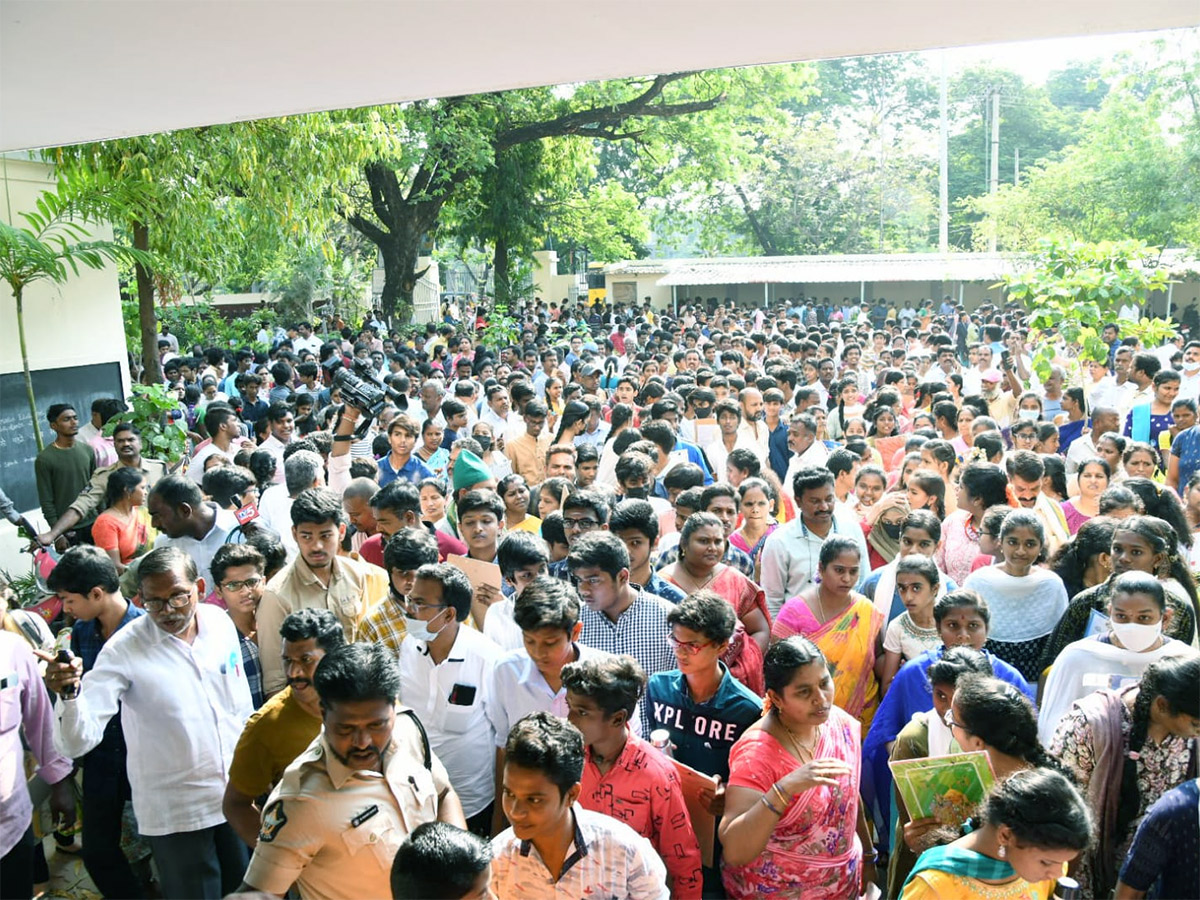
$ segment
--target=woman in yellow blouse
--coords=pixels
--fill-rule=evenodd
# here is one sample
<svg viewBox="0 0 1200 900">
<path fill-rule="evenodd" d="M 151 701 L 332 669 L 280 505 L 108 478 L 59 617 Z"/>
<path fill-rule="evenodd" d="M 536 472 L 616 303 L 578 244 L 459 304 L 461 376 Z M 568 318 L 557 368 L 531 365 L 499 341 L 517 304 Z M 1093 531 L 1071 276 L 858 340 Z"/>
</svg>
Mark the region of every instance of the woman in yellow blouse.
<svg viewBox="0 0 1200 900">
<path fill-rule="evenodd" d="M 900 900 L 941 900 L 952 897 L 961 900 L 1048 900 L 1053 897 L 1057 881 L 1065 872 L 1068 864 L 1089 846 L 1094 823 L 1086 803 L 1067 777 L 1055 771 L 1042 768 L 1017 772 L 994 788 L 985 803 L 982 825 L 950 844 L 927 850 L 918 860 L 903 889 Z"/>
<path fill-rule="evenodd" d="M 520 530 L 540 534 L 542 520 L 528 513 L 530 491 L 524 477 L 518 474 L 510 474 L 499 481 L 497 491 L 505 506 L 505 531 Z"/>
</svg>

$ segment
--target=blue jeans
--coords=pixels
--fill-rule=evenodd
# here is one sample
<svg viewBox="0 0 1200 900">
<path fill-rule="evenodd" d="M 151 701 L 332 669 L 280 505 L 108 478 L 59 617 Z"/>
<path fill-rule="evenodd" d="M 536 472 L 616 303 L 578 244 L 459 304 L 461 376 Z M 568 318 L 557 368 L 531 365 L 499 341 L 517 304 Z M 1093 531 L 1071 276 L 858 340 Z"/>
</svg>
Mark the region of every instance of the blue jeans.
<svg viewBox="0 0 1200 900">
<path fill-rule="evenodd" d="M 146 837 L 153 851 L 164 900 L 219 900 L 227 894 L 234 892 L 241 883 L 249 861 L 248 849 L 227 822 L 196 831 Z"/>
</svg>

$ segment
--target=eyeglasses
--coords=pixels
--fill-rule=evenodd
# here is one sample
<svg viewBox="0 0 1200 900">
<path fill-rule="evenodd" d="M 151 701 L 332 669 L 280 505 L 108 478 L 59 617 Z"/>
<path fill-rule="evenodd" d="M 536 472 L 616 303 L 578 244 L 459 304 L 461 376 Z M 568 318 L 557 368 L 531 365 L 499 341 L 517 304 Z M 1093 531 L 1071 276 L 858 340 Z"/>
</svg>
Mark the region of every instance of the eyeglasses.
<svg viewBox="0 0 1200 900">
<path fill-rule="evenodd" d="M 943 718 L 945 723 L 948 728 L 958 727 L 964 731 L 968 730 L 960 723 L 956 722 L 953 718 L 952 708 L 947 710 Z"/>
<path fill-rule="evenodd" d="M 589 518 L 573 518 L 563 517 L 562 522 L 564 531 L 576 530 L 583 531 L 588 531 L 598 527 L 600 523 L 597 520 Z"/>
<path fill-rule="evenodd" d="M 156 613 L 160 612 L 168 606 L 174 609 L 180 609 L 188 606 L 192 599 L 192 593 L 190 589 L 188 591 L 177 593 L 166 599 L 143 599 L 143 606 L 146 611 L 150 613 Z"/>
<path fill-rule="evenodd" d="M 225 590 L 233 592 L 239 592 L 245 589 L 255 589 L 263 580 L 263 578 L 256 576 L 241 580 L 229 581 L 224 583 L 221 587 Z"/>
<path fill-rule="evenodd" d="M 708 646 L 712 645 L 713 641 L 699 642 L 693 642 L 681 641 L 672 634 L 667 635 L 669 643 L 677 650 L 683 651 L 691 655 L 696 655 Z"/>
<path fill-rule="evenodd" d="M 447 608 L 449 604 L 442 603 L 440 604 L 430 604 L 413 601 L 407 598 L 404 602 L 405 609 L 409 612 L 414 613 L 420 613 L 429 610 L 442 609 Z"/>
</svg>

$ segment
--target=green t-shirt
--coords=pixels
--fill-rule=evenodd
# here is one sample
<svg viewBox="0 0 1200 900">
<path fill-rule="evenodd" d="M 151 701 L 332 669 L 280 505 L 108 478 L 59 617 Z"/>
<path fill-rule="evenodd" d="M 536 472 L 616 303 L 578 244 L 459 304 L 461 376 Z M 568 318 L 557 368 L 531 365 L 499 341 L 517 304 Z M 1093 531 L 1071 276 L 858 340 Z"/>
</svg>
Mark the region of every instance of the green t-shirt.
<svg viewBox="0 0 1200 900">
<path fill-rule="evenodd" d="M 42 512 L 50 526 L 54 525 L 69 506 L 89 483 L 95 467 L 95 457 L 92 448 L 84 442 L 77 440 L 72 447 L 63 449 L 54 444 L 47 445 L 37 456 L 34 464 L 38 496 Z"/>
</svg>

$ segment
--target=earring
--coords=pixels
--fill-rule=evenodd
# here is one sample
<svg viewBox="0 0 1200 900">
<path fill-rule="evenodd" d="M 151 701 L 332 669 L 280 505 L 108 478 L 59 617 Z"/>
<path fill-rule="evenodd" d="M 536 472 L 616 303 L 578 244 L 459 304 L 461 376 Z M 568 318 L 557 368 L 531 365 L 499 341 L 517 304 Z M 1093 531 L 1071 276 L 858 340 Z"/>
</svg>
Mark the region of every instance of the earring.
<svg viewBox="0 0 1200 900">
<path fill-rule="evenodd" d="M 1002 860 L 1006 859 L 1007 853 L 1007 849 L 1006 845 L 1000 844 L 998 851 L 998 855 Z"/>
</svg>

